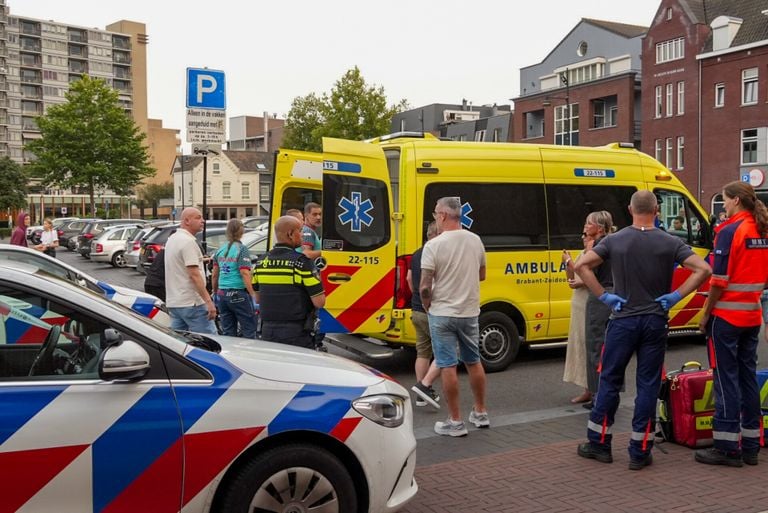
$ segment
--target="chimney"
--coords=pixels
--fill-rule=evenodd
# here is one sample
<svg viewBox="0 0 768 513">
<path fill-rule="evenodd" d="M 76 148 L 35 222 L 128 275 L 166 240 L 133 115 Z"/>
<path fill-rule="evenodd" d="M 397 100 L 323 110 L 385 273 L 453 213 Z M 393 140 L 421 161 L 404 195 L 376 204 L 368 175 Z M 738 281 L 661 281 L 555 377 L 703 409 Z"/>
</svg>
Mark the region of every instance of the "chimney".
<svg viewBox="0 0 768 513">
<path fill-rule="evenodd" d="M 723 50 L 729 48 L 738 31 L 743 21 L 742 19 L 723 15 L 716 18 L 711 22 L 710 26 L 712 30 L 713 38 L 713 51 Z"/>
<path fill-rule="evenodd" d="M 466 99 L 462 99 L 462 111 L 466 110 L 467 105 L 467 101 Z"/>
<path fill-rule="evenodd" d="M 268 124 L 269 118 L 269 114 L 267 111 L 263 111 L 264 134 L 264 150 L 262 151 L 269 152 L 269 122 Z"/>
</svg>

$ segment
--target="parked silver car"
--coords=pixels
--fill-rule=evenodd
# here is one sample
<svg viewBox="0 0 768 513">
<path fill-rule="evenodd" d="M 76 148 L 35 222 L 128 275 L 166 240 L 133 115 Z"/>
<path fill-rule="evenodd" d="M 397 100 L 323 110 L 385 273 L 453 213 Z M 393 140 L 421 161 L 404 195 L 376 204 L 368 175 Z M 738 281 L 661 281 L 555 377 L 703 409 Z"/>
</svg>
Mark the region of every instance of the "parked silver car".
<svg viewBox="0 0 768 513">
<path fill-rule="evenodd" d="M 141 231 L 141 227 L 136 225 L 116 225 L 118 226 L 110 227 L 96 237 L 91 243 L 90 257 L 92 261 L 97 262 L 109 263 L 114 267 L 126 267 L 126 259 L 125 257 L 127 241 L 132 239 L 137 232 Z"/>
</svg>

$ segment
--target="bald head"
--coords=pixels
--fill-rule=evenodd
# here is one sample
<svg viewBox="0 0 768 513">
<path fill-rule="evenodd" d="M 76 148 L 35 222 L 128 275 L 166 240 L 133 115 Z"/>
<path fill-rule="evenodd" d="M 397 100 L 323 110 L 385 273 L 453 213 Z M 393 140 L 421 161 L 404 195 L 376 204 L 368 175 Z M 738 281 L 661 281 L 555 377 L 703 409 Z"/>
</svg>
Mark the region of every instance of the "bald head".
<svg viewBox="0 0 768 513">
<path fill-rule="evenodd" d="M 274 229 L 276 239 L 278 243 L 287 244 L 297 247 L 300 244 L 301 238 L 302 223 L 295 217 L 290 215 L 286 215 L 281 217 L 275 222 Z M 298 239 L 298 245 L 296 242 Z"/>
<path fill-rule="evenodd" d="M 193 235 L 202 230 L 204 223 L 200 210 L 194 207 L 187 207 L 182 211 L 181 218 L 181 228 L 186 230 L 193 234 Z"/>
<path fill-rule="evenodd" d="M 642 215 L 652 215 L 656 214 L 657 202 L 656 196 L 651 191 L 645 190 L 639 190 L 632 195 L 630 204 L 633 214 Z"/>
</svg>

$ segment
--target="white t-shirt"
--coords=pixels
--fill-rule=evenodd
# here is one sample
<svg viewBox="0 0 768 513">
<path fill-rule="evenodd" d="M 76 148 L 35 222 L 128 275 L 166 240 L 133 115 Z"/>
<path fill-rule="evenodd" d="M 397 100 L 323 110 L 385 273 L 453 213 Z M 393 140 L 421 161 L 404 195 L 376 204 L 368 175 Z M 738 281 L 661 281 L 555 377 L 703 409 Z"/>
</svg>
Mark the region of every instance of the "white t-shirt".
<svg viewBox="0 0 768 513">
<path fill-rule="evenodd" d="M 47 231 L 43 230 L 41 234 L 41 244 L 52 247 L 55 241 L 58 241 L 58 237 L 56 229 L 52 229 Z"/>
<path fill-rule="evenodd" d="M 431 304 L 428 312 L 432 315 L 465 318 L 478 316 L 480 312 L 479 293 L 479 278 L 480 268 L 486 266 L 486 261 L 484 247 L 479 236 L 467 230 L 461 229 L 447 231 L 427 242 L 423 249 L 421 267 L 434 272 Z"/>
<path fill-rule="evenodd" d="M 187 271 L 187 266 L 197 266 L 204 282 L 205 274 L 203 263 L 203 255 L 195 237 L 188 230 L 180 229 L 170 236 L 165 246 L 165 257 L 164 262 L 166 286 L 166 304 L 169 308 L 174 307 L 185 307 L 202 305 L 206 302 L 198 293 L 196 288 Z"/>
</svg>

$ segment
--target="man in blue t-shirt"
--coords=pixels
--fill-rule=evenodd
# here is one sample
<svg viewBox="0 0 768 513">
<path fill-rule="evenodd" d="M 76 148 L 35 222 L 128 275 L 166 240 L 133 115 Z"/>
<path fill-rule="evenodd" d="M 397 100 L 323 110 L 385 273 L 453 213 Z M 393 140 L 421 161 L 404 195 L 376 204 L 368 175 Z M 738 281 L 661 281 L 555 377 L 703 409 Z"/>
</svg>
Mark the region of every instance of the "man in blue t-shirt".
<svg viewBox="0 0 768 513">
<path fill-rule="evenodd" d="M 301 245 L 302 251 L 309 259 L 313 261 L 321 255 L 321 240 L 318 234 L 322 219 L 322 206 L 314 202 L 310 202 L 305 205 L 304 212 L 304 225 L 302 229 L 302 241 Z"/>
<path fill-rule="evenodd" d="M 633 193 L 629 209 L 633 220 L 632 225 L 606 237 L 578 261 L 575 269 L 591 293 L 612 309 L 611 320 L 606 331 L 598 389 L 588 424 L 588 442 L 578 445 L 579 456 L 607 463 L 612 463 L 611 430 L 619 403 L 619 393 L 624 383 L 625 370 L 633 354 L 637 356 L 636 386 L 637 390 L 629 449 L 629 470 L 639 470 L 652 463 L 651 449 L 655 432 L 656 406 L 668 334 L 668 311 L 681 299 L 697 289 L 712 273 L 710 266 L 681 240 L 656 227 L 655 222 L 658 210 L 657 200 L 652 191 L 643 190 Z M 614 290 L 607 293 L 592 271 L 604 261 L 611 261 Z M 692 272 L 676 291 L 670 292 L 675 266 L 680 264 Z"/>
</svg>

